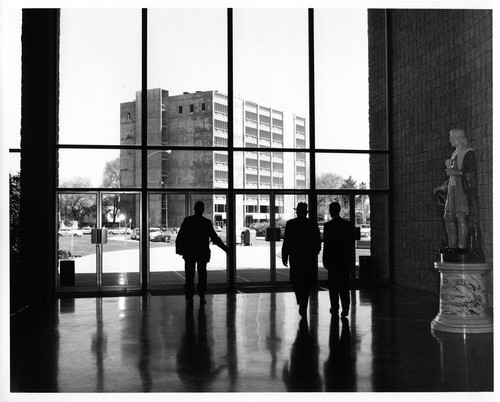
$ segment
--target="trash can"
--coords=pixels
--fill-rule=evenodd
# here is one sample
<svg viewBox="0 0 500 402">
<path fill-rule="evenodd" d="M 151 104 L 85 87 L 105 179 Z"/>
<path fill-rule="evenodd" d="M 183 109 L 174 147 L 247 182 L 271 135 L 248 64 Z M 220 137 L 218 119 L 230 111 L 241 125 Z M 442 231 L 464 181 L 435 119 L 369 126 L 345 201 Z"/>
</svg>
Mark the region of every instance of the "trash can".
<svg viewBox="0 0 500 402">
<path fill-rule="evenodd" d="M 359 256 L 359 278 L 371 278 L 371 256 Z"/>
<path fill-rule="evenodd" d="M 241 244 L 245 246 L 252 246 L 255 244 L 256 238 L 256 231 L 251 229 L 246 229 L 242 231 L 241 236 Z"/>
<path fill-rule="evenodd" d="M 75 286 L 75 261 L 73 260 L 60 260 L 60 286 Z"/>
</svg>

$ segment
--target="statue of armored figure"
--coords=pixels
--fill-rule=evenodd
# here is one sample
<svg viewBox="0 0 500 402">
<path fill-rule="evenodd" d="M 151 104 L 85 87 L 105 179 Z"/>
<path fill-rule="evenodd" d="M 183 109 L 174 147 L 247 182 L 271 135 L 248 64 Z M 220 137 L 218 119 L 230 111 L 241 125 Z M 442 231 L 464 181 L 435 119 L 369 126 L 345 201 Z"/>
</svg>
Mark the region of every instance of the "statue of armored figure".
<svg viewBox="0 0 500 402">
<path fill-rule="evenodd" d="M 448 180 L 441 186 L 434 188 L 434 192 L 444 204 L 444 218 L 448 240 L 448 245 L 440 253 L 454 262 L 457 256 L 461 256 L 461 261 L 483 261 L 484 257 L 480 229 L 478 197 L 477 168 L 474 150 L 470 147 L 463 129 L 455 128 L 450 131 L 450 143 L 455 149 L 450 158 L 445 161 L 445 170 Z"/>
</svg>

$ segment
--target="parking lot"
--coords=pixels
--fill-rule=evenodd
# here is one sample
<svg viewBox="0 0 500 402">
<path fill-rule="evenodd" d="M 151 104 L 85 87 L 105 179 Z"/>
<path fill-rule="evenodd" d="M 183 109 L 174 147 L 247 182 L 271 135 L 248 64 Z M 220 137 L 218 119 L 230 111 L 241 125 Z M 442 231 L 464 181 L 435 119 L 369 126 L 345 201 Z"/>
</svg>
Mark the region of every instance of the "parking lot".
<svg viewBox="0 0 500 402">
<path fill-rule="evenodd" d="M 123 235 L 109 235 L 107 243 L 103 245 L 103 258 L 104 272 L 138 272 L 140 263 L 139 241 L 127 239 Z M 59 250 L 69 250 L 75 257 L 75 273 L 92 273 L 96 271 L 96 246 L 90 242 L 90 235 L 80 237 L 59 237 Z M 270 267 L 270 243 L 259 237 L 252 246 L 236 245 L 236 256 L 238 269 L 261 269 Z M 175 243 L 149 242 L 150 264 L 150 271 L 155 272 L 184 270 L 183 258 L 175 253 Z M 208 270 L 226 270 L 226 254 L 216 246 L 211 246 L 212 255 Z M 277 243 L 276 252 L 276 269 L 285 269 L 281 261 L 281 243 Z M 370 255 L 370 248 L 357 249 L 356 256 L 357 263 L 360 255 Z M 320 267 L 322 254 L 319 254 Z"/>
</svg>

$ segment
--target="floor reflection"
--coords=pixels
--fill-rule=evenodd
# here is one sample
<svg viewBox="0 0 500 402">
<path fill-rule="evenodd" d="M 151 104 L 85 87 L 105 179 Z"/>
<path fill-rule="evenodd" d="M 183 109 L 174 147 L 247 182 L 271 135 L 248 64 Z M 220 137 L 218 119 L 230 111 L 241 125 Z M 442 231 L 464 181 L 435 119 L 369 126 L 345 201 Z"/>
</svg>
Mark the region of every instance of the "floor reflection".
<svg viewBox="0 0 500 402">
<path fill-rule="evenodd" d="M 102 305 L 102 299 L 97 297 L 96 302 L 96 332 L 92 335 L 91 346 L 91 352 L 95 355 L 96 363 L 96 392 L 104 392 L 104 361 L 107 350 L 107 344 L 108 338 L 104 330 L 103 316 Z"/>
<path fill-rule="evenodd" d="M 325 391 L 330 392 L 345 392 L 356 391 L 355 365 L 351 349 L 351 334 L 349 324 L 349 320 L 345 317 L 341 318 L 342 327 L 340 338 L 339 335 L 339 321 L 338 317 L 332 317 L 330 325 L 329 346 L 329 355 L 327 360 L 324 365 Z"/>
<path fill-rule="evenodd" d="M 186 307 L 185 324 L 185 332 L 182 337 L 181 342 L 177 356 L 177 373 L 179 377 L 185 385 L 186 391 L 195 392 L 210 391 L 210 385 L 226 367 L 225 365 L 216 366 L 212 354 L 208 338 L 207 323 L 205 308 L 201 307 L 197 315 L 198 319 L 198 329 L 196 332 L 193 305 Z"/>
<path fill-rule="evenodd" d="M 493 391 L 493 334 L 462 335 L 431 332 L 430 325 L 438 310 L 438 299 L 426 293 L 404 289 L 371 289 L 353 292 L 351 314 L 340 321 L 330 316 L 328 292 L 322 291 L 312 295 L 307 321 L 300 318 L 292 292 L 220 295 L 208 295 L 206 308 L 187 308 L 183 296 L 162 296 L 91 298 L 50 301 L 11 317 L 11 388 L 13 392 L 318 392 L 443 392 Z"/>
<path fill-rule="evenodd" d="M 290 361 L 285 362 L 283 369 L 283 380 L 286 386 L 287 391 L 304 392 L 317 392 L 322 390 L 322 381 L 319 370 L 319 346 L 314 331 L 310 331 L 308 321 L 304 318 L 300 322 L 296 338 L 291 351 Z"/>
<path fill-rule="evenodd" d="M 142 392 L 151 392 L 153 387 L 150 365 L 150 358 L 152 353 L 150 332 L 149 327 L 149 301 L 148 297 L 143 297 L 141 300 L 141 318 L 139 335 L 140 349 L 138 367 L 142 384 Z"/>
<path fill-rule="evenodd" d="M 319 354 L 320 348 L 318 342 L 318 307 L 317 292 L 310 298 L 310 311 L 309 315 L 311 322 L 311 326 L 306 318 L 302 318 L 299 323 L 299 326 L 295 340 L 292 347 L 290 360 L 286 362 L 283 367 L 283 380 L 286 386 L 287 391 L 300 392 L 317 392 L 322 391 L 323 381 L 320 374 L 319 365 Z"/>
</svg>

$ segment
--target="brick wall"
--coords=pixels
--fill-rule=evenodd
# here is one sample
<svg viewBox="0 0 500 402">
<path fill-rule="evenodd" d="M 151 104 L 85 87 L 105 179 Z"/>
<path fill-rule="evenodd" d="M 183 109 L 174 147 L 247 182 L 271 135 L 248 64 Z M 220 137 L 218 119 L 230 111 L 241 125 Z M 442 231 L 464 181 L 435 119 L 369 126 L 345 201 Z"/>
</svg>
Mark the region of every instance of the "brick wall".
<svg viewBox="0 0 500 402">
<path fill-rule="evenodd" d="M 464 128 L 471 145 L 475 149 L 478 166 L 481 224 L 487 261 L 493 261 L 492 182 L 493 171 L 492 145 L 492 10 L 436 10 L 388 10 L 389 33 L 388 89 L 389 98 L 386 102 L 385 10 L 369 10 L 370 114 L 370 136 L 372 148 L 380 146 L 380 142 L 385 140 L 385 129 L 389 123 L 392 155 L 391 178 L 392 182 L 393 266 L 393 279 L 395 284 L 431 290 L 437 292 L 439 288 L 439 277 L 433 268 L 440 245 L 447 240 L 442 215 L 442 208 L 438 207 L 431 189 L 445 182 L 444 162 L 454 150 L 449 143 L 449 130 L 455 127 Z M 380 180 L 375 172 L 370 180 Z M 388 122 L 386 116 L 387 104 L 390 112 Z M 372 219 L 376 212 L 372 209 Z M 375 260 L 378 253 L 374 250 Z"/>
<path fill-rule="evenodd" d="M 370 97 L 369 102 L 370 149 L 387 149 L 386 92 L 387 86 L 386 82 L 385 23 L 385 13 L 381 11 L 374 12 L 368 12 L 369 37 L 369 91 Z M 387 227 L 388 203 L 387 197 L 372 197 L 370 199 L 371 222 L 372 262 L 373 275 L 379 278 L 388 279 L 390 275 L 389 270 L 389 249 L 386 244 L 387 234 Z M 370 156 L 370 188 L 383 188 L 387 186 L 387 165 L 380 157 Z"/>
</svg>

